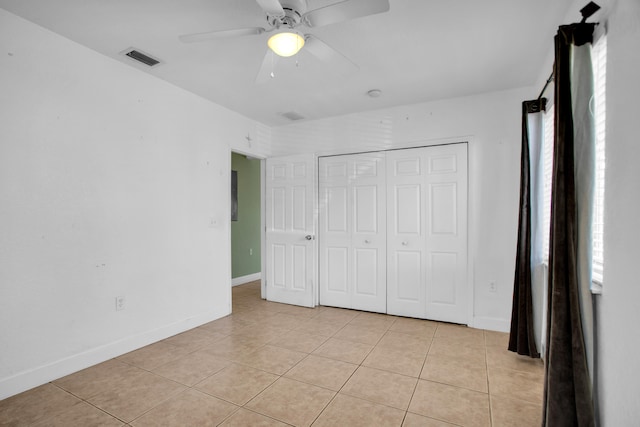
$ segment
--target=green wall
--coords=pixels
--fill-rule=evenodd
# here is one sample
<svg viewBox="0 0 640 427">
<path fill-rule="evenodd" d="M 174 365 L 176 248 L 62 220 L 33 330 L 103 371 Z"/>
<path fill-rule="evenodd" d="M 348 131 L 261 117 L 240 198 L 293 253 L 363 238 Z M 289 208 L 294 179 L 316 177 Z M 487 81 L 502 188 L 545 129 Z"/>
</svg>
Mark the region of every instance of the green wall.
<svg viewBox="0 0 640 427">
<path fill-rule="evenodd" d="M 231 221 L 232 278 L 235 278 L 261 272 L 260 237 L 260 204 L 261 191 L 260 184 L 260 160 L 253 159 L 249 160 L 243 155 L 232 153 L 232 170 L 237 171 L 238 179 L 238 221 Z"/>
</svg>

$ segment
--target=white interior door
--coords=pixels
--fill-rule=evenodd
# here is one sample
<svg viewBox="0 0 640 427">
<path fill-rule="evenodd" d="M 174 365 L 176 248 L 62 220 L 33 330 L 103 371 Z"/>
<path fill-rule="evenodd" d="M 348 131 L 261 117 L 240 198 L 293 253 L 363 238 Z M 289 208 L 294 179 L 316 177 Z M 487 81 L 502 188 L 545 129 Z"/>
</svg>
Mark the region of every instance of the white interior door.
<svg viewBox="0 0 640 427">
<path fill-rule="evenodd" d="M 319 245 L 320 261 L 320 304 L 378 312 L 386 312 L 386 211 L 385 204 L 386 178 L 384 153 L 365 153 L 361 154 L 321 158 L 319 179 L 320 203 L 319 215 L 321 228 Z"/>
<path fill-rule="evenodd" d="M 314 225 L 315 205 L 315 156 L 306 154 L 293 156 L 266 159 L 266 275 L 267 279 L 266 294 L 267 300 L 310 307 L 315 305 L 315 296 L 314 285 L 316 258 Z"/>
<path fill-rule="evenodd" d="M 388 264 L 387 287 L 387 313 L 392 314 L 461 323 L 467 323 L 466 299 L 467 287 L 467 144 L 448 145 L 387 152 L 387 191 L 388 207 L 387 244 Z"/>
</svg>

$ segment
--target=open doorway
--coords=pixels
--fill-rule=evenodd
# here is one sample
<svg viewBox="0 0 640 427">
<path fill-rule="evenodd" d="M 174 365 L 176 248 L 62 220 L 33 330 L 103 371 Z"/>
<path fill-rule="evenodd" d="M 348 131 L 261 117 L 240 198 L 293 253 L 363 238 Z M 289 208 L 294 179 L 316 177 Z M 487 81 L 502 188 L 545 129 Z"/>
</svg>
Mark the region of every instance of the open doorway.
<svg viewBox="0 0 640 427">
<path fill-rule="evenodd" d="M 232 215 L 231 228 L 231 270 L 232 276 L 231 285 L 235 286 L 262 280 L 262 205 L 261 194 L 262 190 L 261 169 L 262 160 L 232 151 L 231 156 L 232 183 L 231 194 Z"/>
</svg>

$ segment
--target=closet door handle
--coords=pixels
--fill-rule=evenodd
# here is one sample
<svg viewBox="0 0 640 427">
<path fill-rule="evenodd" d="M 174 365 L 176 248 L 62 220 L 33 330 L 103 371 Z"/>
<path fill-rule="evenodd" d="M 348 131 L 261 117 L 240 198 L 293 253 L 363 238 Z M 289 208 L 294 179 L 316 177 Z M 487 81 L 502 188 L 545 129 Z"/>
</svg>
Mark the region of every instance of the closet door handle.
<svg viewBox="0 0 640 427">
<path fill-rule="evenodd" d="M 408 242 L 407 241 L 403 241 L 401 244 L 404 246 L 407 246 L 408 244 Z"/>
<path fill-rule="evenodd" d="M 365 240 L 364 241 L 365 244 L 370 244 L 371 242 L 371 241 L 367 239 Z"/>
</svg>

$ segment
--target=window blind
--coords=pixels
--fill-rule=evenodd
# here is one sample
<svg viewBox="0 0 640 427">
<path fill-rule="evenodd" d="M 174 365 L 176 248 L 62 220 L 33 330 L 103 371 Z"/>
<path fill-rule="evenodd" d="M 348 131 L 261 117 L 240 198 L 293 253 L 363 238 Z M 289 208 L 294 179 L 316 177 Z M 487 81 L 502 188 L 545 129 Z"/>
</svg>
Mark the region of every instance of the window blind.
<svg viewBox="0 0 640 427">
<path fill-rule="evenodd" d="M 543 228 L 544 232 L 543 241 L 543 258 L 548 264 L 549 254 L 550 223 L 551 205 L 551 190 L 553 167 L 554 128 L 554 106 L 548 107 L 543 119 L 544 136 L 543 141 L 543 210 L 544 214 L 543 219 Z"/>
<path fill-rule="evenodd" d="M 605 148 L 606 126 L 606 38 L 603 34 L 593 46 L 592 55 L 594 78 L 594 90 L 593 111 L 595 121 L 596 141 L 596 181 L 594 198 L 593 239 L 592 245 L 593 255 L 593 262 L 592 281 L 598 284 L 602 285 L 604 270 L 604 207 L 605 175 Z M 551 201 L 551 184 L 553 169 L 554 117 L 554 107 L 550 106 L 546 111 L 543 122 L 544 130 L 543 152 L 544 174 L 543 178 L 544 194 L 543 206 L 544 216 L 543 220 L 545 233 L 543 241 L 543 252 L 544 258 L 548 263 L 549 251 L 549 240 Z"/>
<path fill-rule="evenodd" d="M 596 179 L 594 203 L 593 238 L 593 281 L 602 285 L 604 269 L 604 208 L 605 176 L 605 148 L 606 126 L 606 59 L 607 53 L 606 36 L 602 35 L 595 43 L 592 50 L 592 58 L 594 74 L 594 110 L 596 138 Z"/>
</svg>

